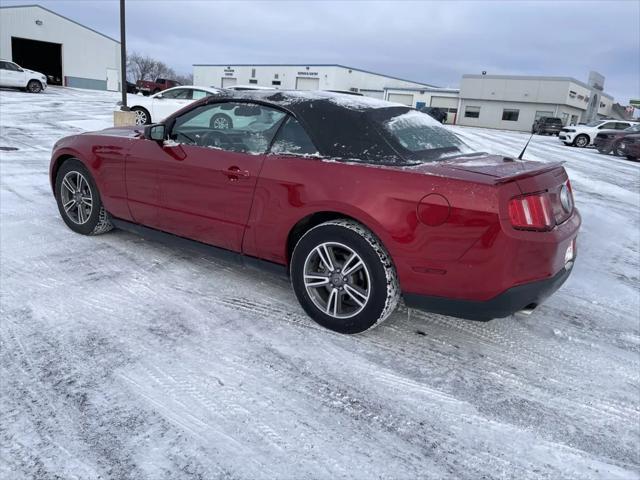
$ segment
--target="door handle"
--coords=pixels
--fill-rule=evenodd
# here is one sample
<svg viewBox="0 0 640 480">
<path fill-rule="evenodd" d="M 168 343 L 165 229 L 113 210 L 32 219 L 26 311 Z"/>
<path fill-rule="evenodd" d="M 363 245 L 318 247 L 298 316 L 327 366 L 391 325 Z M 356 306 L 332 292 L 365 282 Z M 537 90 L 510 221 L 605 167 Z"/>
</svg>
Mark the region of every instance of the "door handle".
<svg viewBox="0 0 640 480">
<path fill-rule="evenodd" d="M 240 179 L 241 178 L 249 178 L 250 176 L 250 172 L 246 170 L 241 170 L 239 167 L 235 166 L 231 166 L 233 167 L 229 167 L 225 173 L 228 178 L 232 181 L 236 181 Z"/>
</svg>

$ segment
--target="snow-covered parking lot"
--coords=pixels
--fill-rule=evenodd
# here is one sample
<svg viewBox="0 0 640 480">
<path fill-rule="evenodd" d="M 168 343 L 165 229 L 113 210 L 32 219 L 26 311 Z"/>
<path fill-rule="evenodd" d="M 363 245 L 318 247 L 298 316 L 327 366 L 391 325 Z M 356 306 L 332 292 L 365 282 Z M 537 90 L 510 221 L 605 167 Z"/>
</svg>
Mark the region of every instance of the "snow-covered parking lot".
<svg viewBox="0 0 640 480">
<path fill-rule="evenodd" d="M 16 151 L 0 151 L 1 272 L 0 375 L 0 477 L 10 479 L 212 479 L 336 479 L 497 478 L 602 479 L 640 478 L 640 330 L 639 319 L 640 165 L 590 150 L 565 147 L 554 137 L 534 137 L 525 157 L 545 161 L 565 160 L 583 221 L 575 270 L 566 285 L 532 315 L 478 323 L 400 309 L 382 327 L 358 336 L 342 336 L 319 328 L 306 317 L 285 280 L 191 252 L 172 248 L 119 230 L 94 238 L 73 234 L 60 219 L 47 177 L 51 146 L 60 136 L 109 126 L 117 94 L 56 88 L 39 95 L 0 90 L 0 147 L 17 147 Z M 516 155 L 529 137 L 520 133 L 453 127 L 469 144 L 486 151 Z"/>
</svg>

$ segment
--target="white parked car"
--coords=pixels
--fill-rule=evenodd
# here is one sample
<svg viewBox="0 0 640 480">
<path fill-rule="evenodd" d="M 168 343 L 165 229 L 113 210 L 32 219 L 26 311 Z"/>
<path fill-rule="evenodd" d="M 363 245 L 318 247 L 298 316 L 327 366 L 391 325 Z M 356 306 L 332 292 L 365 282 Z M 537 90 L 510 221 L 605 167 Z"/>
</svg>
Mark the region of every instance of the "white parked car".
<svg viewBox="0 0 640 480">
<path fill-rule="evenodd" d="M 4 60 L 0 60 L 0 87 L 20 88 L 32 93 L 38 93 L 47 88 L 47 77 L 42 73 L 23 68 L 13 62 Z"/>
<path fill-rule="evenodd" d="M 189 104 L 207 96 L 222 95 L 223 91 L 219 89 L 209 87 L 189 86 L 180 86 L 171 88 L 150 96 L 137 95 L 133 97 L 129 96 L 130 109 L 136 113 L 136 124 L 141 125 L 160 122 L 165 118 Z"/>
<path fill-rule="evenodd" d="M 579 147 L 585 147 L 592 145 L 599 131 L 604 130 L 617 130 L 621 131 L 631 126 L 638 124 L 637 122 L 618 120 L 610 120 L 596 120 L 583 125 L 569 126 L 561 129 L 559 133 L 559 140 L 566 145 L 573 145 Z"/>
</svg>

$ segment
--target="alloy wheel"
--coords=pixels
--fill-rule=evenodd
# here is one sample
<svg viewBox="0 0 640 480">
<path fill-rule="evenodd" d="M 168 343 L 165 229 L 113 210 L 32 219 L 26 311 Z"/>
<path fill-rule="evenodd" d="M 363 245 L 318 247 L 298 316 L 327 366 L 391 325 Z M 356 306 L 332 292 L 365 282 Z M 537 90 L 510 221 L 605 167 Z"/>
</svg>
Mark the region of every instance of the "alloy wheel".
<svg viewBox="0 0 640 480">
<path fill-rule="evenodd" d="M 145 125 L 147 122 L 147 115 L 145 111 L 136 108 L 135 113 L 135 117 L 136 125 Z"/>
<path fill-rule="evenodd" d="M 70 171 L 64 177 L 61 184 L 61 199 L 64 212 L 71 221 L 79 225 L 85 224 L 90 219 L 93 208 L 93 199 L 90 186 L 85 177 L 79 171 Z"/>
<path fill-rule="evenodd" d="M 215 118 L 212 125 L 214 129 L 229 129 L 230 127 L 228 119 L 224 118 L 225 117 Z"/>
<path fill-rule="evenodd" d="M 307 293 L 316 307 L 327 315 L 340 319 L 350 318 L 360 313 L 366 306 L 369 300 L 371 292 L 371 281 L 369 272 L 361 257 L 352 249 L 344 244 L 333 242 L 326 242 L 317 246 L 308 254 L 304 264 L 304 285 Z"/>
<path fill-rule="evenodd" d="M 578 136 L 575 141 L 577 146 L 580 147 L 584 147 L 587 145 L 588 141 L 586 137 L 582 136 Z"/>
<path fill-rule="evenodd" d="M 40 83 L 36 81 L 31 81 L 28 86 L 30 92 L 33 93 L 38 93 L 40 92 L 42 88 Z"/>
</svg>

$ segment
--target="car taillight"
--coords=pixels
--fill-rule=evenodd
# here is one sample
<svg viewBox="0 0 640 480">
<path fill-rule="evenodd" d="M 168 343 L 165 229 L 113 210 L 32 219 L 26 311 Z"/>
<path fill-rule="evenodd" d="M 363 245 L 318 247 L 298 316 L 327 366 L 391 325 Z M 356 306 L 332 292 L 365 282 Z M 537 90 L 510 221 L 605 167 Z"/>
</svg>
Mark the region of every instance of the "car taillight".
<svg viewBox="0 0 640 480">
<path fill-rule="evenodd" d="M 551 230 L 555 225 L 555 221 L 547 192 L 529 195 L 512 198 L 509 203 L 509 215 L 511 223 L 514 228 L 521 229 L 542 231 Z"/>
</svg>

